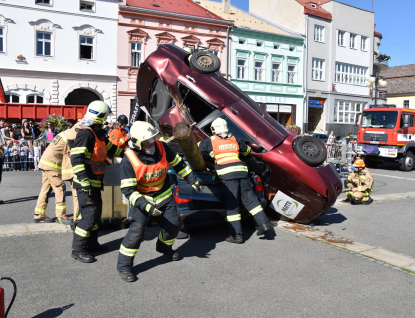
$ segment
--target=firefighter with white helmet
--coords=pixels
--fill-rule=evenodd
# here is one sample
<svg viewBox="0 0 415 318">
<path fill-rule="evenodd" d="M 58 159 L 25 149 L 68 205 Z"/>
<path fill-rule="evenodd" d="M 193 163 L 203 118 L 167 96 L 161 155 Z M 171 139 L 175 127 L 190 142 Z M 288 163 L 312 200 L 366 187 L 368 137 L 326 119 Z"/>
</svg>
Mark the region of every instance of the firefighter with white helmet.
<svg viewBox="0 0 415 318">
<path fill-rule="evenodd" d="M 354 171 L 349 174 L 348 178 L 349 184 L 348 182 L 346 192 L 347 198 L 342 202 L 349 202 L 352 204 L 360 203 L 363 204 L 369 204 L 373 201 L 370 196 L 373 190 L 373 178 L 371 174 L 367 168 L 366 169 L 365 162 L 359 158 L 354 161 L 353 166 Z"/>
<path fill-rule="evenodd" d="M 79 220 L 74 231 L 74 235 L 71 256 L 77 260 L 85 263 L 89 263 L 95 260 L 88 252 L 93 251 L 102 251 L 107 248 L 98 244 L 98 223 L 101 218 L 102 210 L 101 190 L 103 189 L 103 179 L 108 163 L 107 156 L 116 157 L 121 157 L 125 154 L 122 149 L 112 144 L 106 136 L 106 131 L 103 127 L 109 114 L 112 112 L 109 107 L 105 102 L 99 101 L 94 101 L 89 104 L 86 114 L 80 122 L 81 128 L 77 134 L 71 152 L 71 162 L 73 169 L 73 187 L 77 190 L 79 205 Z"/>
<path fill-rule="evenodd" d="M 150 216 L 157 216 L 161 228 L 156 245 L 156 250 L 163 254 L 171 260 L 175 261 L 179 260 L 179 254 L 171 248 L 180 229 L 180 220 L 178 210 L 171 188 L 172 183 L 168 175 L 169 165 L 175 169 L 177 173 L 193 186 L 198 191 L 202 191 L 201 185 L 189 166 L 187 166 L 179 155 L 170 149 L 166 143 L 159 141 L 159 133 L 151 124 L 141 121 L 135 121 L 130 130 L 130 149 L 126 151 L 120 167 L 121 185 L 121 191 L 129 200 L 131 206 L 128 216 L 132 222 L 128 231 L 120 246 L 117 269 L 122 279 L 127 282 L 135 281 L 136 277 L 131 272 L 135 256 L 144 237 L 145 225 Z"/>
<path fill-rule="evenodd" d="M 229 226 L 230 235 L 225 240 L 231 243 L 243 243 L 240 208 L 239 208 L 241 201 L 247 210 L 254 218 L 258 226 L 257 235 L 262 235 L 271 229 L 271 225 L 267 224 L 268 220 L 258 199 L 252 189 L 252 185 L 248 176 L 248 169 L 245 163 L 239 159 L 239 155 L 246 156 L 250 153 L 251 149 L 245 142 L 236 138 L 229 132 L 227 123 L 225 119 L 219 117 L 212 122 L 211 127 L 213 136 L 200 142 L 199 147 L 202 152 L 211 156 L 215 161 L 215 169 L 222 183 L 222 192 L 225 197 L 227 209 L 227 219 Z"/>
</svg>

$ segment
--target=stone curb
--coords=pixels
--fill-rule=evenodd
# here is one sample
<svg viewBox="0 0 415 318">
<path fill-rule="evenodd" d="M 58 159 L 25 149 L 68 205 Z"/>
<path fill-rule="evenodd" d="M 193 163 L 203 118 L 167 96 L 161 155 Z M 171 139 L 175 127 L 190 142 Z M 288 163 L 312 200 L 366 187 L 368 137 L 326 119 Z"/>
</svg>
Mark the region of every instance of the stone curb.
<svg viewBox="0 0 415 318">
<path fill-rule="evenodd" d="M 29 235 L 43 234 L 50 233 L 63 233 L 72 232 L 69 225 L 67 225 L 56 223 L 32 223 L 28 224 L 18 224 L 4 225 L 0 226 L 0 237 L 18 236 Z"/>
<path fill-rule="evenodd" d="M 385 194 L 380 196 L 376 195 L 371 195 L 371 198 L 375 201 L 371 204 L 372 206 L 374 202 L 379 201 L 386 201 L 402 199 L 411 198 L 415 198 L 415 192 L 407 192 L 405 193 L 401 193 Z M 345 206 L 350 205 L 350 203 L 337 201 L 336 202 L 333 206 L 333 207 L 340 206 Z"/>
<path fill-rule="evenodd" d="M 377 247 L 372 245 L 354 241 L 338 236 L 337 236 L 330 232 L 326 232 L 320 229 L 316 229 L 310 226 L 283 221 L 275 221 L 277 222 L 272 222 L 274 226 L 284 231 L 328 244 L 347 251 L 358 256 L 363 257 L 371 261 L 375 261 L 380 264 L 390 267 L 411 275 L 415 276 L 415 258 L 410 256 L 385 249 L 381 247 Z"/>
</svg>

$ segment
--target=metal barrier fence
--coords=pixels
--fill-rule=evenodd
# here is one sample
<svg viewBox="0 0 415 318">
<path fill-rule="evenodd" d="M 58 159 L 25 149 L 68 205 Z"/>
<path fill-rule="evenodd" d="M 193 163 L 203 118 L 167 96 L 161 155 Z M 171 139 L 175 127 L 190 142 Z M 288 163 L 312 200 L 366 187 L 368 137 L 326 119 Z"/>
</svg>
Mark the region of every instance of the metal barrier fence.
<svg viewBox="0 0 415 318">
<path fill-rule="evenodd" d="M 355 143 L 351 142 L 350 141 L 347 145 L 345 140 L 341 140 L 331 145 L 326 143 L 327 151 L 327 163 L 333 163 L 341 176 L 344 177 L 347 173 L 351 172 L 352 163 L 353 163 L 356 157 L 355 147 Z"/>
<path fill-rule="evenodd" d="M 9 171 L 25 171 L 38 170 L 37 167 L 40 159 L 42 155 L 46 148 L 39 147 L 39 156 L 35 157 L 33 152 L 33 158 L 29 158 L 29 154 L 28 150 L 29 149 L 25 150 L 25 155 L 21 155 L 22 151 L 19 146 L 13 146 L 13 150 L 9 151 L 9 147 L 2 147 L 3 153 L 3 164 L 2 169 L 4 172 Z"/>
</svg>

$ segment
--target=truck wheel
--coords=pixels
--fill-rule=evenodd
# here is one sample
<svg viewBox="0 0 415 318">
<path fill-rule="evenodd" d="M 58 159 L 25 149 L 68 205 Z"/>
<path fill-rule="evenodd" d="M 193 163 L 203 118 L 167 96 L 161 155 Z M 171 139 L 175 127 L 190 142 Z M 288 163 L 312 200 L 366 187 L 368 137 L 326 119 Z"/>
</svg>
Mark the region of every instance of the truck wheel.
<svg viewBox="0 0 415 318">
<path fill-rule="evenodd" d="M 157 122 L 162 116 L 172 105 L 172 98 L 164 85 L 160 79 L 158 79 L 153 83 L 150 94 L 149 107 L 149 112 L 152 117 Z"/>
<path fill-rule="evenodd" d="M 219 70 L 221 64 L 220 60 L 217 56 L 212 53 L 208 51 L 199 51 L 192 54 L 189 61 L 190 67 L 190 68 L 199 73 L 205 74 L 209 73 L 213 73 Z"/>
<path fill-rule="evenodd" d="M 413 170 L 414 166 L 414 156 L 412 152 L 410 151 L 408 151 L 404 157 L 400 159 L 400 169 L 403 171 L 409 171 Z"/>
<path fill-rule="evenodd" d="M 304 136 L 297 139 L 296 140 L 293 146 L 295 154 L 305 163 L 312 167 L 316 167 L 322 164 L 326 160 L 327 156 L 327 151 L 325 145 L 321 141 L 314 137 L 308 136 Z"/>
</svg>

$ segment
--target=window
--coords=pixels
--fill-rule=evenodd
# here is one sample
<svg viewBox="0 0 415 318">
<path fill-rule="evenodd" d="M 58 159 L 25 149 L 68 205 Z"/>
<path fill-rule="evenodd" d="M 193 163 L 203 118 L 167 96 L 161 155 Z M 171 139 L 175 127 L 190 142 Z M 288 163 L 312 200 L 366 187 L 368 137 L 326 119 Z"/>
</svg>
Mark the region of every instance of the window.
<svg viewBox="0 0 415 318">
<path fill-rule="evenodd" d="M 137 67 L 140 65 L 142 56 L 142 44 L 137 42 L 131 42 L 131 66 Z"/>
<path fill-rule="evenodd" d="M 255 61 L 255 80 L 259 81 L 263 81 L 264 80 L 263 75 L 264 71 L 263 66 L 264 62 L 260 61 Z"/>
<path fill-rule="evenodd" d="M 256 44 L 257 47 L 262 47 L 263 46 L 263 42 L 261 42 L 257 41 Z"/>
<path fill-rule="evenodd" d="M 295 65 L 288 65 L 288 66 L 287 83 L 291 84 L 295 84 L 295 81 L 296 69 Z"/>
<path fill-rule="evenodd" d="M 289 51 L 293 52 L 294 50 L 295 52 L 295 47 L 294 46 L 290 46 L 289 49 Z"/>
<path fill-rule="evenodd" d="M 80 36 L 80 59 L 93 60 L 93 38 L 91 37 Z"/>
<path fill-rule="evenodd" d="M 218 58 L 219 56 L 219 51 L 215 50 L 209 50 L 209 52 L 210 52 L 217 56 Z"/>
<path fill-rule="evenodd" d="M 315 25 L 314 28 L 314 40 L 318 42 L 323 42 L 324 40 L 324 28 L 323 26 Z"/>
<path fill-rule="evenodd" d="M 350 34 L 350 48 L 352 49 L 356 49 L 356 36 L 357 38 L 356 34 Z"/>
<path fill-rule="evenodd" d="M 280 71 L 281 65 L 278 63 L 272 63 L 272 67 L 271 80 L 272 82 L 279 83 L 280 81 Z"/>
<path fill-rule="evenodd" d="M 343 63 L 336 62 L 335 77 L 335 82 L 340 83 L 356 85 L 364 86 L 367 78 L 366 74 L 368 68 L 359 66 L 351 65 Z"/>
<path fill-rule="evenodd" d="M 357 116 L 356 115 L 362 111 L 365 105 L 361 102 L 357 102 L 349 101 L 336 100 L 334 107 L 334 122 L 339 123 L 354 123 Z"/>
<path fill-rule="evenodd" d="M 39 56 L 50 56 L 52 55 L 51 50 L 51 46 L 52 42 L 51 37 L 51 33 L 40 32 L 36 32 L 36 55 Z"/>
<path fill-rule="evenodd" d="M 361 39 L 361 50 L 363 51 L 367 51 L 367 37 L 362 36 Z"/>
<path fill-rule="evenodd" d="M 339 29 L 338 34 L 338 45 L 341 46 L 345 46 L 344 42 L 345 32 L 346 31 L 340 31 Z"/>
<path fill-rule="evenodd" d="M 317 8 L 317 5 L 313 3 L 312 3 L 309 5 L 313 8 Z"/>
<path fill-rule="evenodd" d="M 237 62 L 237 78 L 240 79 L 245 79 L 247 78 L 247 74 L 246 67 L 247 61 L 244 59 L 238 59 Z"/>
<path fill-rule="evenodd" d="M 4 52 L 4 29 L 2 28 L 0 28 L 0 52 Z"/>
<path fill-rule="evenodd" d="M 30 104 L 34 104 L 32 103 L 39 104 L 43 104 L 43 97 L 39 95 L 30 95 L 28 96 L 27 97 L 27 102 L 25 103 Z"/>
<path fill-rule="evenodd" d="M 83 11 L 95 11 L 95 4 L 92 2 L 84 1 L 80 1 L 80 10 Z"/>
<path fill-rule="evenodd" d="M 274 44 L 274 49 L 279 49 L 280 47 L 280 45 L 276 44 Z"/>
<path fill-rule="evenodd" d="M 245 40 L 241 39 L 239 39 L 239 44 L 245 44 Z"/>
<path fill-rule="evenodd" d="M 403 108 L 409 108 L 409 100 L 404 100 L 403 103 Z"/>
<path fill-rule="evenodd" d="M 19 103 L 20 97 L 19 99 L 19 95 L 13 94 L 5 94 L 5 97 L 6 103 Z"/>
<path fill-rule="evenodd" d="M 35 0 L 35 4 L 47 4 L 51 5 L 52 0 Z"/>
<path fill-rule="evenodd" d="M 314 59 L 313 57 L 312 62 L 312 79 L 315 80 L 324 80 L 324 60 L 318 59 Z"/>
</svg>

